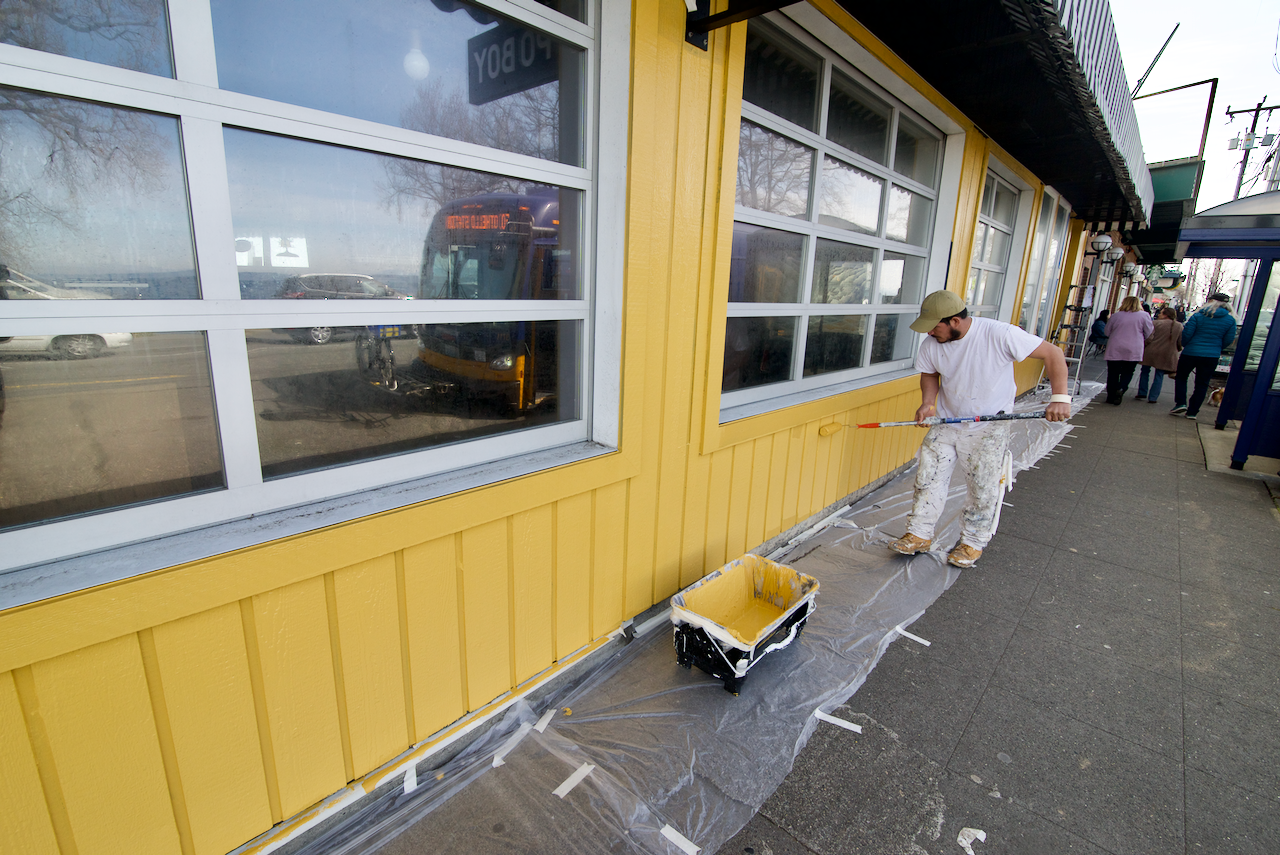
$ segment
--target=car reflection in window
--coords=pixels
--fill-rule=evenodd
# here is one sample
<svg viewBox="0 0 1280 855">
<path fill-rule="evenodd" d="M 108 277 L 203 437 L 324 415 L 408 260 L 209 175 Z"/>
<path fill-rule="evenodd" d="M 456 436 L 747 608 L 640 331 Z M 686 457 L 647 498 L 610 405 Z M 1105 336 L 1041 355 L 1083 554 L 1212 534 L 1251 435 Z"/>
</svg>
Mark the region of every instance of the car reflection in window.
<svg viewBox="0 0 1280 855">
<path fill-rule="evenodd" d="M 310 300 L 391 299 L 406 300 L 413 299 L 410 295 L 397 291 L 371 276 L 360 274 L 304 274 L 290 277 L 282 284 L 278 296 L 282 299 L 299 299 Z M 348 338 L 363 331 L 364 327 L 346 327 L 312 326 L 287 330 L 294 340 L 301 343 L 324 345 L 337 338 Z"/>
</svg>

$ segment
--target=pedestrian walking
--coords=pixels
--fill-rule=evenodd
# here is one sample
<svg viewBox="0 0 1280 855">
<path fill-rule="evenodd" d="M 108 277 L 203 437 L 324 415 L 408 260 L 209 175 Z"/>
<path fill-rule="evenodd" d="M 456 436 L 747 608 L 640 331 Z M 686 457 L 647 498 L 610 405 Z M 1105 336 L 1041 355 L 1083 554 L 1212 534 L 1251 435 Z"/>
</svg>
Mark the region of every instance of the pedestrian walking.
<svg viewBox="0 0 1280 855">
<path fill-rule="evenodd" d="M 1188 318 L 1182 332 L 1182 351 L 1179 357 L 1175 382 L 1175 407 L 1170 411 L 1170 415 L 1182 415 L 1194 419 L 1203 403 L 1223 349 L 1235 341 L 1237 330 L 1237 323 L 1231 312 L 1229 295 L 1220 292 L 1210 295 L 1204 306 Z M 1187 381 L 1194 370 L 1195 374 L 1194 387 L 1189 400 L 1187 396 Z"/>
<path fill-rule="evenodd" d="M 1106 324 L 1110 313 L 1109 310 L 1102 309 L 1097 318 L 1091 325 L 1088 340 L 1094 347 L 1097 352 L 1105 351 L 1107 343 Z"/>
<path fill-rule="evenodd" d="M 1154 404 L 1158 400 L 1166 373 L 1176 374 L 1183 325 L 1177 322 L 1175 310 L 1167 307 L 1161 310 L 1159 318 L 1155 321 L 1152 334 L 1146 338 L 1136 398 Z"/>
<path fill-rule="evenodd" d="M 1143 358 L 1146 339 L 1153 331 L 1153 323 L 1149 315 L 1141 311 L 1141 304 L 1137 296 L 1128 296 L 1122 301 L 1118 311 L 1109 318 L 1106 325 L 1107 345 L 1105 356 L 1108 370 L 1107 387 L 1107 404 L 1120 405 L 1131 381 L 1137 365 Z"/>
<path fill-rule="evenodd" d="M 922 402 L 915 415 L 917 425 L 930 417 L 958 418 L 1012 412 L 1016 390 L 1012 365 L 1032 356 L 1043 359 L 1052 394 L 1045 416 L 1051 422 L 1069 418 L 1071 398 L 1067 391 L 1067 364 L 1060 348 L 1014 325 L 984 318 L 970 317 L 964 300 L 953 291 L 938 291 L 928 295 L 910 329 L 929 335 L 921 344 L 915 363 L 919 371 Z M 962 513 L 961 538 L 948 555 L 948 563 L 964 568 L 973 566 L 995 532 L 1010 429 L 1008 422 L 976 422 L 930 426 L 919 452 L 915 488 L 905 536 L 892 543 L 890 549 L 909 556 L 931 548 L 935 525 L 945 504 L 953 469 L 958 462 L 966 478 L 967 494 Z"/>
</svg>

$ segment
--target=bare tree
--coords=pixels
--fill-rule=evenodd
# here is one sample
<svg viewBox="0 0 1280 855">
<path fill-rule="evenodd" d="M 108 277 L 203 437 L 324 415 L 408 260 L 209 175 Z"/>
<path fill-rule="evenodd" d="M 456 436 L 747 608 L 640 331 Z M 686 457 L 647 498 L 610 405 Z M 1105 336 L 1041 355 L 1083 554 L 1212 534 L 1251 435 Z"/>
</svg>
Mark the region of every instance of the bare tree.
<svg viewBox="0 0 1280 855">
<path fill-rule="evenodd" d="M 806 208 L 812 164 L 812 151 L 779 135 L 744 121 L 740 129 L 737 175 L 737 201 L 746 207 L 788 215 L 804 214 Z"/>
<path fill-rule="evenodd" d="M 163 0 L 5 0 L 0 5 L 0 42 L 52 53 L 90 59 L 134 70 L 156 73 L 170 73 L 166 8 Z M 90 55 L 83 55 L 81 49 L 87 49 Z"/>
<path fill-rule="evenodd" d="M 460 88 L 446 89 L 443 81 L 435 80 L 420 86 L 415 101 L 402 113 L 402 125 L 407 128 L 451 139 L 554 161 L 559 153 L 560 112 L 558 86 L 548 84 L 479 106 L 471 105 Z M 431 217 L 443 204 L 456 199 L 496 192 L 527 193 L 531 185 L 527 180 L 401 158 L 388 158 L 384 161 L 386 177 L 386 201 L 398 208 L 405 204 L 421 204 L 426 215 Z"/>
</svg>

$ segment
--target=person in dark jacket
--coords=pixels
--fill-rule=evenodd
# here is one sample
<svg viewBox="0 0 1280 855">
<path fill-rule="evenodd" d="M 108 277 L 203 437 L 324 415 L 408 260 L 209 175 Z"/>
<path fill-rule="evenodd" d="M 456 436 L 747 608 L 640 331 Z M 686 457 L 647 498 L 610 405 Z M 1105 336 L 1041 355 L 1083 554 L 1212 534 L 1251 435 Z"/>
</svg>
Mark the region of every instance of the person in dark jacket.
<svg viewBox="0 0 1280 855">
<path fill-rule="evenodd" d="M 1161 310 L 1159 318 L 1154 321 L 1153 331 L 1145 340 L 1137 399 L 1145 399 L 1151 404 L 1157 403 L 1166 373 L 1176 373 L 1183 325 L 1177 321 L 1174 310 L 1167 307 Z"/>
<path fill-rule="evenodd" d="M 1182 338 L 1183 349 L 1179 357 L 1175 385 L 1175 407 L 1170 411 L 1171 415 L 1184 415 L 1188 418 L 1195 418 L 1206 396 L 1210 381 L 1215 371 L 1223 349 L 1236 340 L 1237 324 L 1230 311 L 1230 296 L 1223 293 L 1211 294 L 1202 309 L 1189 317 L 1183 329 Z M 1187 396 L 1187 380 L 1194 369 L 1195 383 L 1189 402 Z"/>
<path fill-rule="evenodd" d="M 1103 309 L 1099 314 L 1096 320 L 1091 324 L 1088 341 L 1095 346 L 1098 351 L 1105 351 L 1107 344 L 1106 324 L 1110 313 L 1109 310 Z"/>
</svg>

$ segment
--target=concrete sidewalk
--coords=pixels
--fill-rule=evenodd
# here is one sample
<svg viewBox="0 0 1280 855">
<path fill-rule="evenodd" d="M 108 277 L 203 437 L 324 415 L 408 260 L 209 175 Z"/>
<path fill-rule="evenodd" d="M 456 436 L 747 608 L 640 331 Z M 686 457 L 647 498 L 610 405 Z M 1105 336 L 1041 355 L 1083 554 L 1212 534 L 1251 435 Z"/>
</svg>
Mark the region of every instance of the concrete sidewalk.
<svg viewBox="0 0 1280 855">
<path fill-rule="evenodd" d="M 876 855 L 962 853 L 1280 853 L 1280 526 L 1266 481 L 1207 469 L 1196 421 L 1171 416 L 1172 388 L 1156 406 L 1133 399 L 1133 388 L 1119 408 L 1097 402 L 1073 421 L 1082 426 L 1056 455 L 1018 477 L 997 536 L 976 568 L 966 572 L 910 629 L 933 645 L 897 639 L 860 690 L 835 714 L 864 725 L 862 736 L 826 724 L 815 732 L 786 780 L 747 826 L 719 851 L 724 855 Z M 1216 412 L 1206 407 L 1199 420 L 1209 427 Z"/>
</svg>

